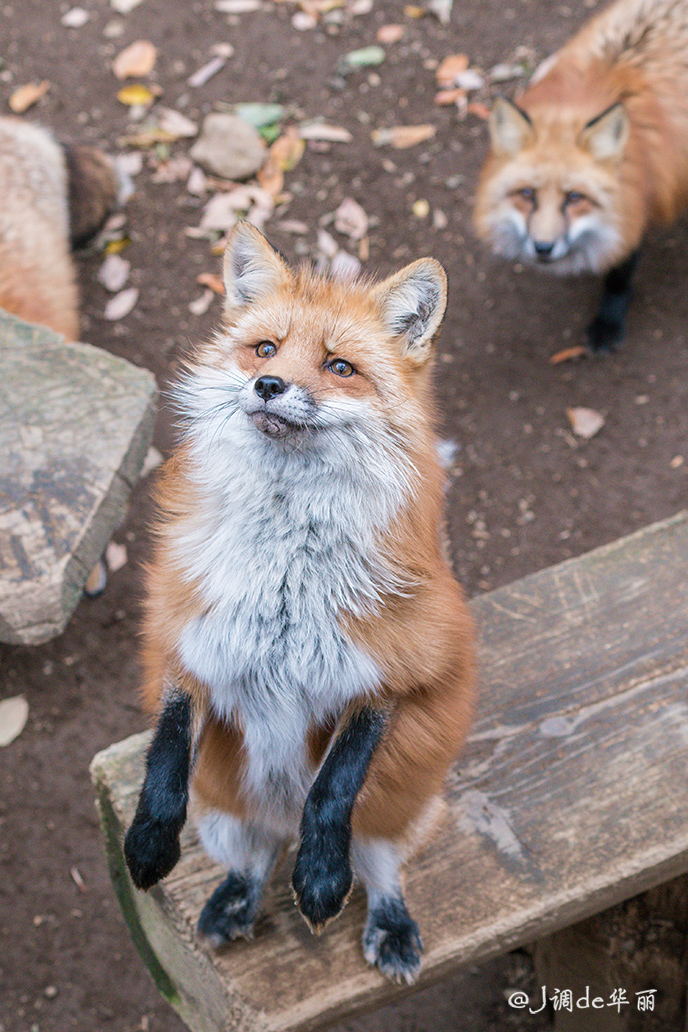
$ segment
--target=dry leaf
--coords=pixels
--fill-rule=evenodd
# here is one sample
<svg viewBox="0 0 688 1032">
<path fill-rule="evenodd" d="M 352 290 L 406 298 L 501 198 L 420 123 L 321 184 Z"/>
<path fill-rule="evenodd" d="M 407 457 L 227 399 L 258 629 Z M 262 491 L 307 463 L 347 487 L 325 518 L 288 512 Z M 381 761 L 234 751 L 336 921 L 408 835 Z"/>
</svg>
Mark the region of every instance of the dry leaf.
<svg viewBox="0 0 688 1032">
<path fill-rule="evenodd" d="M 677 469 L 683 466 L 685 461 L 682 455 L 678 454 L 671 459 L 669 464 L 671 469 Z"/>
<path fill-rule="evenodd" d="M 438 86 L 445 88 L 449 88 L 455 85 L 457 76 L 466 71 L 469 66 L 469 57 L 465 54 L 461 53 L 448 56 L 442 60 L 436 70 L 436 79 Z"/>
<path fill-rule="evenodd" d="M 329 261 L 333 259 L 339 250 L 339 246 L 331 234 L 321 228 L 317 231 L 317 247 L 321 255 Z"/>
<path fill-rule="evenodd" d="M 200 316 L 207 312 L 213 299 L 214 295 L 212 290 L 207 289 L 196 299 L 188 304 L 188 309 L 193 315 Z"/>
<path fill-rule="evenodd" d="M 366 213 L 360 204 L 351 198 L 345 198 L 336 210 L 334 224 L 336 230 L 356 241 L 361 240 L 367 234 L 369 221 Z"/>
<path fill-rule="evenodd" d="M 428 140 L 436 134 L 436 126 L 431 124 L 421 124 L 417 125 L 399 126 L 374 130 L 371 135 L 373 142 L 376 146 L 390 145 L 397 149 L 404 149 L 412 147 Z"/>
<path fill-rule="evenodd" d="M 296 235 L 305 235 L 308 233 L 309 229 L 308 225 L 303 221 L 295 219 L 284 219 L 276 223 L 276 228 L 284 232 Z"/>
<path fill-rule="evenodd" d="M 127 563 L 128 559 L 128 555 L 126 546 L 113 541 L 108 544 L 105 553 L 105 559 L 110 572 L 115 573 Z"/>
<path fill-rule="evenodd" d="M 192 163 L 188 155 L 179 155 L 159 164 L 151 180 L 156 184 L 163 183 L 170 183 L 177 182 L 188 179 L 192 169 Z"/>
<path fill-rule="evenodd" d="M 176 110 L 172 108 L 162 106 L 156 109 L 155 118 L 157 125 L 160 130 L 168 135 L 170 139 L 191 138 L 197 136 L 199 129 L 198 124 Z"/>
<path fill-rule="evenodd" d="M 467 108 L 467 112 L 483 120 L 487 120 L 490 115 L 490 109 L 484 103 L 475 101 L 468 104 Z"/>
<path fill-rule="evenodd" d="M 575 345 L 561 350 L 553 354 L 549 358 L 550 364 L 556 365 L 564 362 L 576 360 L 587 355 L 587 349 L 581 345 Z"/>
<path fill-rule="evenodd" d="M 428 12 L 424 7 L 416 5 L 406 5 L 404 8 L 404 14 L 408 17 L 414 19 L 419 19 L 425 17 Z"/>
<path fill-rule="evenodd" d="M 119 90 L 117 94 L 117 98 L 124 106 L 146 106 L 151 104 L 155 98 L 154 94 L 149 87 L 143 84 L 138 83 L 126 86 Z"/>
<path fill-rule="evenodd" d="M 186 186 L 187 191 L 194 196 L 202 196 L 207 192 L 208 186 L 207 176 L 200 167 L 194 165 L 189 174 Z"/>
<path fill-rule="evenodd" d="M 600 413 L 593 409 L 582 407 L 567 408 L 566 413 L 573 431 L 576 435 L 585 439 L 589 439 L 596 435 L 602 428 L 605 424 L 605 419 Z"/>
<path fill-rule="evenodd" d="M 8 746 L 20 735 L 24 728 L 28 719 L 29 707 L 25 697 L 21 695 L 0 700 L 0 747 Z"/>
<path fill-rule="evenodd" d="M 274 209 L 274 199 L 267 191 L 256 185 L 247 184 L 235 188 L 227 193 L 216 194 L 206 204 L 200 224 L 200 230 L 205 232 L 210 231 L 226 232 L 234 226 L 240 214 L 244 214 L 247 219 L 258 228 L 262 228 Z"/>
<path fill-rule="evenodd" d="M 441 25 L 445 26 L 450 24 L 453 5 L 453 0 L 428 0 L 427 5 L 428 11 L 436 16 Z"/>
<path fill-rule="evenodd" d="M 188 85 L 195 88 L 203 87 L 211 78 L 221 71 L 226 63 L 226 58 L 218 55 L 214 57 L 200 68 L 187 79 Z"/>
<path fill-rule="evenodd" d="M 148 76 L 152 71 L 155 65 L 157 57 L 157 50 L 153 43 L 147 40 L 137 40 L 129 45 L 116 56 L 113 62 L 112 67 L 115 76 L 121 80 Z"/>
<path fill-rule="evenodd" d="M 127 316 L 133 309 L 138 301 L 139 293 L 138 288 L 130 287 L 118 293 L 109 300 L 106 305 L 104 311 L 104 318 L 109 321 L 117 321 Z"/>
<path fill-rule="evenodd" d="M 16 114 L 22 114 L 39 101 L 49 90 L 51 85 L 49 81 L 43 80 L 44 81 L 28 83 L 17 88 L 11 95 L 8 102 L 10 109 Z"/>
<path fill-rule="evenodd" d="M 291 23 L 294 28 L 299 31 L 308 31 L 316 28 L 318 23 L 317 18 L 312 14 L 302 10 L 295 12 L 292 16 Z"/>
<path fill-rule="evenodd" d="M 413 215 L 419 218 L 426 218 L 430 211 L 430 207 L 429 202 L 425 199 L 417 199 L 412 206 Z"/>
<path fill-rule="evenodd" d="M 454 81 L 455 85 L 467 91 L 474 91 L 482 88 L 485 84 L 485 80 L 483 75 L 475 69 L 470 68 L 457 75 Z"/>
<path fill-rule="evenodd" d="M 98 281 L 109 291 L 113 293 L 120 291 L 124 287 L 129 276 L 131 265 L 129 261 L 116 254 L 108 254 L 100 268 L 98 275 Z"/>
<path fill-rule="evenodd" d="M 88 21 L 90 16 L 88 11 L 80 7 L 75 7 L 68 10 L 61 18 L 61 24 L 66 27 L 77 29 L 83 27 Z"/>
<path fill-rule="evenodd" d="M 290 126 L 285 131 L 272 145 L 270 149 L 270 157 L 275 159 L 282 170 L 287 172 L 293 170 L 302 158 L 305 148 L 305 142 L 299 130 L 294 126 Z"/>
<path fill-rule="evenodd" d="M 143 2 L 143 0 L 110 0 L 111 7 L 119 13 L 125 15 L 129 13 Z"/>
<path fill-rule="evenodd" d="M 405 32 L 405 27 L 400 24 L 387 24 L 380 27 L 377 32 L 376 37 L 377 41 L 382 44 L 393 44 L 401 40 Z"/>
<path fill-rule="evenodd" d="M 344 127 L 323 123 L 310 123 L 312 124 L 301 125 L 299 131 L 300 136 L 303 140 L 314 141 L 335 142 L 348 143 L 352 141 L 352 134 Z"/>
<path fill-rule="evenodd" d="M 92 567 L 83 589 L 85 595 L 90 598 L 95 598 L 100 596 L 105 590 L 107 583 L 107 568 L 105 563 L 102 558 Z"/>
<path fill-rule="evenodd" d="M 199 285 L 207 287 L 216 294 L 220 295 L 224 295 L 225 291 L 225 287 L 222 279 L 219 275 L 212 273 L 201 273 L 196 277 L 196 281 Z"/>
<path fill-rule="evenodd" d="M 85 883 L 78 867 L 72 866 L 70 869 L 70 876 L 81 893 L 85 893 L 87 890 Z"/>
<path fill-rule="evenodd" d="M 436 105 L 443 106 L 458 103 L 456 102 L 465 99 L 466 95 L 466 91 L 461 88 L 453 88 L 451 89 L 445 89 L 440 91 L 435 95 L 434 102 Z"/>
</svg>

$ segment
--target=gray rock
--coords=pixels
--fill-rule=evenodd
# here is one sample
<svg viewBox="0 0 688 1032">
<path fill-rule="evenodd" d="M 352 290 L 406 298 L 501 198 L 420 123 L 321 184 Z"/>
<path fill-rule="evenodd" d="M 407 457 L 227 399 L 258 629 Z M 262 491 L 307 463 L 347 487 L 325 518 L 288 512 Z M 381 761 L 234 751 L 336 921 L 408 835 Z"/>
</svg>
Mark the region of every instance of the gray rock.
<svg viewBox="0 0 688 1032">
<path fill-rule="evenodd" d="M 266 148 L 257 130 L 235 114 L 211 113 L 205 117 L 200 135 L 190 152 L 192 159 L 200 165 L 206 172 L 232 180 L 244 180 L 255 174 L 261 167 L 266 157 Z"/>
</svg>

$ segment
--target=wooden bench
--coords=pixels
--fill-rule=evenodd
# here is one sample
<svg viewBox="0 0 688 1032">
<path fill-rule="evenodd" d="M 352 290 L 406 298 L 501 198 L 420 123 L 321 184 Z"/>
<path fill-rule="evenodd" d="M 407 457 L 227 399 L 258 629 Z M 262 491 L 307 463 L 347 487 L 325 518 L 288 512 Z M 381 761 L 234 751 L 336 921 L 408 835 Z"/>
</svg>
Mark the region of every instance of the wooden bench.
<svg viewBox="0 0 688 1032">
<path fill-rule="evenodd" d="M 688 513 L 473 600 L 472 606 L 481 632 L 481 695 L 474 731 L 449 785 L 449 814 L 440 833 L 408 872 L 408 905 L 421 922 L 427 950 L 420 987 L 458 968 L 534 942 L 537 968 L 547 989 L 586 987 L 607 1001 L 615 988 L 626 989 L 629 1006 L 555 1012 L 557 1029 L 683 1032 L 686 1025 L 684 960 L 688 954 L 688 608 Z M 402 992 L 364 964 L 358 944 L 365 910 L 361 892 L 356 892 L 342 918 L 316 940 L 294 908 L 288 886 L 290 856 L 274 878 L 254 942 L 238 942 L 221 954 L 206 953 L 195 941 L 194 927 L 200 908 L 222 872 L 205 858 L 190 827 L 184 832 L 182 861 L 166 882 L 146 895 L 132 890 L 121 854 L 121 837 L 132 816 L 141 782 L 147 732 L 101 751 L 92 766 L 114 884 L 135 941 L 162 992 L 194 1032 L 304 1032 L 392 1000 Z M 639 1013 L 635 993 L 656 987 L 654 1013 Z"/>
<path fill-rule="evenodd" d="M 85 581 L 125 513 L 131 486 L 136 482 L 152 436 L 156 388 L 152 374 L 102 350 L 82 343 L 69 343 L 48 329 L 26 323 L 0 310 L 0 573 L 0 642 L 38 644 L 61 632 L 80 598 Z"/>
</svg>

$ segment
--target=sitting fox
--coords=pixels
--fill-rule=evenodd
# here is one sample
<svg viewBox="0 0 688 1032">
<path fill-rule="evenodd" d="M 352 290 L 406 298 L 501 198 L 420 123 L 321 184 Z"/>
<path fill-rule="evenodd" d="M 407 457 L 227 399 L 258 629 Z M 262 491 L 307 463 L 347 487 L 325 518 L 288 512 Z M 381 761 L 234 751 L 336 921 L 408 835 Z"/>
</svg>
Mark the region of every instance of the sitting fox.
<svg viewBox="0 0 688 1032">
<path fill-rule="evenodd" d="M 497 99 L 490 117 L 491 151 L 480 180 L 475 211 L 476 231 L 501 255 L 562 274 L 589 272 L 606 274 L 600 309 L 586 332 L 592 351 L 612 351 L 622 342 L 638 248 L 650 223 L 669 223 L 688 205 L 688 4 L 683 0 L 618 0 L 590 22 L 556 54 L 545 62 L 517 103 Z"/>
<path fill-rule="evenodd" d="M 368 916 L 363 940 L 366 959 L 390 978 L 411 983 L 419 971 L 422 948 L 418 927 L 407 910 L 402 891 L 402 864 L 436 817 L 445 776 L 468 731 L 473 689 L 473 647 L 470 617 L 445 555 L 442 525 L 444 479 L 434 431 L 433 344 L 446 304 L 446 277 L 439 263 L 423 258 L 380 284 L 334 282 L 305 269 L 291 270 L 255 228 L 244 222 L 233 231 L 225 256 L 226 314 L 216 339 L 196 349 L 176 396 L 186 428 L 182 445 L 164 468 L 159 493 L 158 546 L 149 574 L 144 649 L 146 702 L 158 717 L 137 812 L 124 844 L 133 883 L 146 890 L 177 864 L 191 781 L 202 845 L 227 872 L 200 914 L 199 931 L 215 948 L 252 932 L 264 884 L 284 845 L 299 841 L 292 883 L 301 914 L 318 931 L 345 907 L 355 874 L 368 892 Z"/>
<path fill-rule="evenodd" d="M 17 118 L 0 117 L 0 259 L 0 307 L 26 321 L 47 326 L 71 340 L 77 340 L 79 331 L 78 292 L 70 247 L 82 244 L 97 231 L 115 202 L 117 191 L 116 176 L 110 160 L 96 148 L 85 146 L 63 146 L 45 129 Z"/>
</svg>

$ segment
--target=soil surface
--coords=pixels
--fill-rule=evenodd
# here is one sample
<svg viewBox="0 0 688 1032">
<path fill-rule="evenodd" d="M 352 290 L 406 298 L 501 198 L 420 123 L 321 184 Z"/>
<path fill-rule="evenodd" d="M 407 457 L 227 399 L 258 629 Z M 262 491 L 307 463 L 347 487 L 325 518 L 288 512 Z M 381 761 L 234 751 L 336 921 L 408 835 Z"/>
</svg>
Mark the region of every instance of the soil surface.
<svg viewBox="0 0 688 1032">
<path fill-rule="evenodd" d="M 122 18 L 103 0 L 80 0 L 91 17 L 81 29 L 66 29 L 59 20 L 70 4 L 12 0 L 3 4 L 0 87 L 5 99 L 20 83 L 48 79 L 52 89 L 29 114 L 64 136 L 102 143 L 115 151 L 129 121 L 109 65 L 114 54 L 136 38 L 152 39 L 160 51 L 154 79 L 164 88 L 163 102 L 197 119 L 220 101 L 281 101 L 303 118 L 321 116 L 352 131 L 353 143 L 309 150 L 285 183 L 293 198 L 282 217 L 306 221 L 310 231 L 301 239 L 275 228 L 277 215 L 265 227 L 271 238 L 291 259 L 301 241 L 313 252 L 318 220 L 352 195 L 375 220 L 366 269 L 385 273 L 427 252 L 445 263 L 452 287 L 436 382 L 446 431 L 458 446 L 449 495 L 449 518 L 458 573 L 471 594 L 490 589 L 671 515 L 685 505 L 688 473 L 688 294 L 682 269 L 688 236 L 685 223 L 652 237 L 643 251 L 627 344 L 617 356 L 553 366 L 548 356 L 578 341 L 597 300 L 599 285 L 591 280 L 559 281 L 499 263 L 474 242 L 470 223 L 471 197 L 485 146 L 484 122 L 434 105 L 434 60 L 464 51 L 476 67 L 489 68 L 525 45 L 540 59 L 566 39 L 593 3 L 564 5 L 547 0 L 460 0 L 446 29 L 433 18 L 411 19 L 398 4 L 383 2 L 337 29 L 296 30 L 290 22 L 294 8 L 279 3 L 229 20 L 207 0 L 182 3 L 148 0 Z M 129 940 L 108 882 L 87 771 L 94 752 L 144 726 L 137 705 L 136 643 L 141 565 L 149 551 L 150 479 L 136 488 L 129 518 L 115 538 L 127 546 L 129 562 L 111 578 L 102 598 L 83 601 L 65 634 L 41 648 L 6 648 L 2 658 L 2 695 L 26 694 L 30 719 L 21 737 L 1 752 L 0 853 L 0 1032 L 176 1032 L 182 1025 L 158 996 Z M 164 387 L 188 341 L 208 333 L 220 316 L 217 300 L 204 317 L 192 315 L 187 305 L 198 297 L 197 273 L 218 270 L 207 241 L 187 238 L 184 228 L 198 224 L 200 202 L 187 193 L 183 182 L 157 185 L 145 166 L 127 207 L 133 284 L 141 290 L 138 305 L 122 322 L 103 320 L 107 293 L 95 278 L 103 256 L 92 252 L 78 260 L 83 292 L 83 338 L 153 370 Z M 543 1018 L 517 1015 L 505 1003 L 507 989 L 529 984 L 524 956 L 516 954 L 431 987 L 385 1010 L 346 1025 L 361 1032 L 482 1032 L 543 1029 Z M 334 73 L 342 53 L 373 43 L 379 26 L 397 22 L 405 25 L 404 39 L 388 47 L 384 65 L 338 80 Z M 369 132 L 379 126 L 435 122 L 438 132 L 430 142 L 405 150 L 373 147 Z M 578 404 L 600 410 L 607 425 L 586 443 L 571 436 L 565 409 Z M 191 91 L 185 80 L 225 40 L 236 49 L 223 71 L 201 88 Z M 170 413 L 161 407 L 156 443 L 164 453 L 171 443 Z M 426 199 L 430 216 L 413 215 L 412 204 Z M 117 39 L 103 32 L 114 21 L 123 27 Z"/>
</svg>

